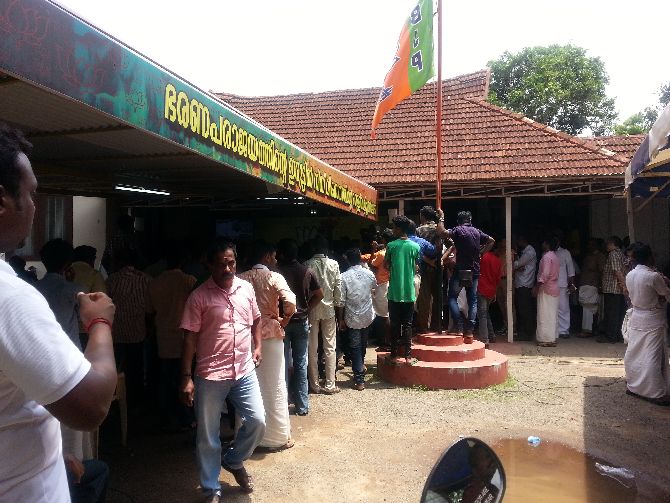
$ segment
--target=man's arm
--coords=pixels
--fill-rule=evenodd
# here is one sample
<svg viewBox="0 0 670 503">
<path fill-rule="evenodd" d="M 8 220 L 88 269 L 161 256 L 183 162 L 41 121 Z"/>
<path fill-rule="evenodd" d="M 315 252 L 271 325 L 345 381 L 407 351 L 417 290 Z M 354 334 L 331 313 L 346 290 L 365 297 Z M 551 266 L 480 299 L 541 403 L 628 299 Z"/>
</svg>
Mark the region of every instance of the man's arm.
<svg viewBox="0 0 670 503">
<path fill-rule="evenodd" d="M 493 249 L 494 245 L 495 245 L 495 241 L 493 238 L 489 237 L 488 238 L 485 243 L 481 246 L 480 251 L 480 255 L 482 255 L 487 252 Z"/>
<path fill-rule="evenodd" d="M 445 239 L 452 239 L 452 234 L 444 226 L 444 213 L 442 209 L 437 209 L 436 211 L 438 215 L 438 223 L 436 229 L 437 234 L 440 238 Z"/>
<path fill-rule="evenodd" d="M 89 339 L 84 356 L 91 364 L 91 368 L 85 376 L 73 389 L 60 399 L 44 407 L 61 422 L 73 429 L 84 431 L 92 430 L 99 426 L 107 415 L 116 386 L 117 380 L 117 373 L 112 343 L 112 336 L 110 327 L 103 323 L 95 323 L 89 330 Z M 111 324 L 114 318 L 115 308 L 110 298 L 101 293 L 79 295 L 81 321 L 87 327 L 94 319 L 105 319 Z"/>
<path fill-rule="evenodd" d="M 292 291 L 283 276 L 278 273 L 275 277 L 280 298 L 282 302 L 282 308 L 283 316 L 279 321 L 282 327 L 286 326 L 295 312 L 296 312 L 296 296 Z"/>
<path fill-rule="evenodd" d="M 196 348 L 197 333 L 185 330 L 182 347 L 181 368 L 181 402 L 188 406 L 192 406 L 194 397 L 194 385 L 192 377 L 192 366 Z"/>
<path fill-rule="evenodd" d="M 521 269 L 527 265 L 529 265 L 533 258 L 530 253 L 523 253 L 522 251 L 522 254 L 517 260 L 513 262 L 513 266 L 514 270 L 518 270 Z"/>
<path fill-rule="evenodd" d="M 262 360 L 262 336 L 260 328 L 260 315 L 254 319 L 251 329 L 254 345 L 254 350 L 252 356 L 255 365 L 259 366 Z"/>
</svg>

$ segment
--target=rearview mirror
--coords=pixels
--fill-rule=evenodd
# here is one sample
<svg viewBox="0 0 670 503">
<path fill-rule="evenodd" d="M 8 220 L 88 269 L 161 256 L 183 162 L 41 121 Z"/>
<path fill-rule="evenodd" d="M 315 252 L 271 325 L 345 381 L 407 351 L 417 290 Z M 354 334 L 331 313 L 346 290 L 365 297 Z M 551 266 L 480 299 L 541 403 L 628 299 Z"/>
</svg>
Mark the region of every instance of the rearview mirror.
<svg viewBox="0 0 670 503">
<path fill-rule="evenodd" d="M 502 501 L 505 490 L 506 479 L 502 464 L 496 454 L 486 443 L 474 438 L 464 438 L 452 445 L 440 458 L 432 470 L 425 485 L 421 499 L 421 503 L 497 503 Z"/>
</svg>

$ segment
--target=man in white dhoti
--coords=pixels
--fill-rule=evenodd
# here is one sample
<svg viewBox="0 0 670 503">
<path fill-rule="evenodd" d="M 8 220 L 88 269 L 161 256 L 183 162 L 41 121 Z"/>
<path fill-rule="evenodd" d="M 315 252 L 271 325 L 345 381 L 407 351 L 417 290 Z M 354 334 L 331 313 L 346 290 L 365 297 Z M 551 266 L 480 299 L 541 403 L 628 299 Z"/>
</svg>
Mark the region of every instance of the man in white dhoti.
<svg viewBox="0 0 670 503">
<path fill-rule="evenodd" d="M 538 346 L 549 347 L 555 347 L 558 334 L 558 314 L 560 289 L 558 285 L 560 262 L 555 252 L 558 247 L 558 240 L 554 237 L 544 239 L 542 246 L 544 253 L 540 262 L 539 266 L 535 291 L 537 295 L 537 321 L 536 338 Z"/>
<path fill-rule="evenodd" d="M 628 345 L 624 359 L 627 382 L 627 393 L 644 399 L 659 405 L 670 406 L 670 375 L 668 363 L 668 352 L 665 340 L 667 332 L 666 303 L 670 298 L 669 280 L 650 267 L 653 263 L 651 248 L 645 244 L 637 244 L 632 253 L 637 266 L 626 277 L 626 283 L 632 306 L 632 312 L 628 321 Z"/>
<path fill-rule="evenodd" d="M 294 443 L 291 437 L 287 390 L 285 379 L 284 338 L 284 329 L 296 309 L 296 297 L 281 274 L 270 270 L 270 267 L 277 267 L 276 249 L 267 243 L 260 242 L 255 245 L 252 260 L 255 264 L 252 269 L 238 276 L 252 284 L 261 315 L 259 327 L 263 341 L 262 348 L 263 364 L 256 369 L 266 415 L 266 427 L 264 436 L 259 445 L 260 447 L 275 451 L 292 447 Z M 279 306 L 280 300 L 282 304 L 282 314 L 280 317 Z"/>
<path fill-rule="evenodd" d="M 570 338 L 570 303 L 569 299 L 570 293 L 574 292 L 575 286 L 574 282 L 575 272 L 574 263 L 570 251 L 559 245 L 555 253 L 559 260 L 559 276 L 558 280 L 559 292 L 558 322 L 559 338 Z"/>
<path fill-rule="evenodd" d="M 582 307 L 582 321 L 581 332 L 577 337 L 591 337 L 593 333 L 594 318 L 598 312 L 601 296 L 599 292 L 602 282 L 602 275 L 606 259 L 604 255 L 598 248 L 597 240 L 593 239 L 589 239 L 587 246 L 587 253 L 583 261 L 580 275 L 579 302 Z"/>
</svg>

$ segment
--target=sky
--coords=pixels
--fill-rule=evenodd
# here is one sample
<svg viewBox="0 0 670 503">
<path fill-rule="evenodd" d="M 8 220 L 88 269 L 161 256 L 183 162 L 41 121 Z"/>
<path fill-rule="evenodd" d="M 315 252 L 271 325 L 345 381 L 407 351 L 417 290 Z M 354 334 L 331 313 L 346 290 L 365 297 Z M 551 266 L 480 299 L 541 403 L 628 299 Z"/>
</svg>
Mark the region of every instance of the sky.
<svg viewBox="0 0 670 503">
<path fill-rule="evenodd" d="M 287 94 L 381 86 L 394 54 L 400 30 L 416 0 L 248 0 L 243 2 L 227 0 L 114 0 L 57 0 L 60 4 L 204 90 L 227 92 L 247 96 Z M 571 43 L 587 49 L 588 55 L 602 58 L 610 78 L 607 95 L 615 98 L 620 120 L 658 102 L 657 89 L 670 80 L 665 33 L 655 20 L 666 15 L 667 0 L 645 0 L 634 2 L 615 0 L 481 0 L 477 1 L 443 0 L 443 78 L 451 77 L 479 70 L 506 51 L 514 52 L 529 46 Z"/>
</svg>

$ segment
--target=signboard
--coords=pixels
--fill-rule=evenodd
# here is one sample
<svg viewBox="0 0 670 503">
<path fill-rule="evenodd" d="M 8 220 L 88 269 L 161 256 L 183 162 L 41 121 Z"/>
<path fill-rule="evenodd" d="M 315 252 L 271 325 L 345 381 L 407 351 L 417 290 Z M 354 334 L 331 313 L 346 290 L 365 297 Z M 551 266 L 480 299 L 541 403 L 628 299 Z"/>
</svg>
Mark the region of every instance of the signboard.
<svg viewBox="0 0 670 503">
<path fill-rule="evenodd" d="M 131 125 L 174 142 L 228 166 L 315 200 L 375 220 L 377 215 L 377 194 L 375 189 L 332 167 L 275 134 L 212 96 L 173 74 L 53 3 L 43 0 L 0 0 L 0 68 L 10 74 L 81 102 Z"/>
</svg>

